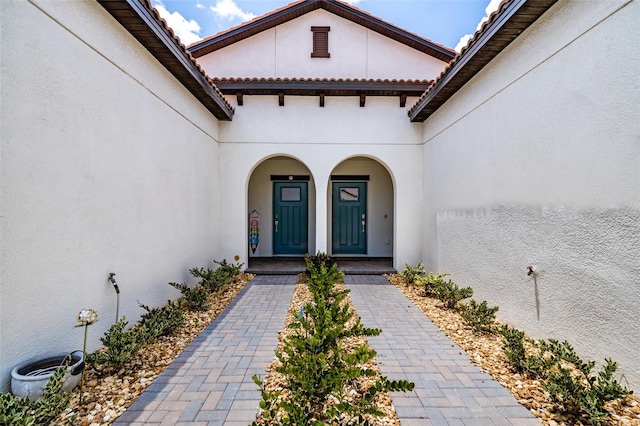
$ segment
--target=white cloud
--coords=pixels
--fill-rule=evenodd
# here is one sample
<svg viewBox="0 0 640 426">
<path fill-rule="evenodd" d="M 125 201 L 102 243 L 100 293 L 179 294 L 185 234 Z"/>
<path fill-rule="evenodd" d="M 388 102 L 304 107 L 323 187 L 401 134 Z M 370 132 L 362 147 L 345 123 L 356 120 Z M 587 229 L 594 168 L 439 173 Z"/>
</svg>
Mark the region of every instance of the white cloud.
<svg viewBox="0 0 640 426">
<path fill-rule="evenodd" d="M 489 3 L 485 9 L 485 16 L 481 19 L 476 28 L 476 32 L 480 29 L 483 23 L 487 21 L 489 17 L 494 11 L 498 9 L 499 6 L 502 2 L 502 0 L 490 0 Z M 460 52 L 462 48 L 466 46 L 468 42 L 473 36 L 473 34 L 467 34 L 462 36 L 457 44 L 454 49 L 455 51 Z"/>
<path fill-rule="evenodd" d="M 236 4 L 234 0 L 218 0 L 215 5 L 210 8 L 218 18 L 226 20 L 231 21 L 237 18 L 244 22 L 252 19 L 256 17 L 253 13 L 245 12 Z"/>
<path fill-rule="evenodd" d="M 180 38 L 181 42 L 185 45 L 189 45 L 201 39 L 200 33 L 201 29 L 200 25 L 194 20 L 188 20 L 177 11 L 172 13 L 168 11 L 161 1 L 154 1 L 153 5 L 158 11 L 160 15 L 167 23 L 169 27 L 173 30 L 174 34 Z"/>
</svg>

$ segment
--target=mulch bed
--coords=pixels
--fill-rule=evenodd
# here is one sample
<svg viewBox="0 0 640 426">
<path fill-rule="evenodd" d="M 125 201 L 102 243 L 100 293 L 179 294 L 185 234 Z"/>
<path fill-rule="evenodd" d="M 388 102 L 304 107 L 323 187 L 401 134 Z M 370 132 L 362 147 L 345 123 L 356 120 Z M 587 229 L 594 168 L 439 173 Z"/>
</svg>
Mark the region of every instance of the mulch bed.
<svg viewBox="0 0 640 426">
<path fill-rule="evenodd" d="M 279 335 L 278 351 L 282 349 L 284 338 L 294 332 L 287 327 L 296 320 L 295 312 L 300 312 L 301 308 L 312 301 L 313 297 L 306 283 L 307 276 L 303 272 L 298 278 L 285 324 Z M 391 397 L 386 393 L 381 392 L 376 402 L 377 407 L 383 412 L 382 416 L 364 415 L 371 426 L 386 426 L 390 425 L 399 426 L 400 422 L 393 406 Z M 275 371 L 275 367 L 281 365 L 279 359 L 275 359 L 267 368 L 268 375 L 264 380 L 266 390 L 270 392 L 280 391 L 282 400 L 288 400 L 287 382 L 285 376 Z M 346 399 L 350 402 L 359 398 L 359 394 L 366 392 L 380 377 L 380 370 L 374 359 L 361 367 L 377 371 L 377 376 L 371 377 L 364 377 L 358 380 L 357 386 L 346 385 L 345 394 L 351 397 Z M 367 341 L 366 337 L 353 337 L 345 339 L 344 347 L 347 352 L 354 347 L 363 345 Z M 358 425 L 357 419 L 344 416 L 341 420 L 340 425 Z M 259 417 L 257 423 L 261 425 L 270 425 L 281 424 L 277 422 L 269 422 Z M 345 289 L 344 283 L 338 283 L 335 289 L 340 291 Z M 357 313 L 347 325 L 347 327 L 352 327 L 357 318 Z M 353 309 L 352 303 L 348 295 L 344 301 Z"/>
<path fill-rule="evenodd" d="M 384 276 L 394 285 L 470 356 L 472 362 L 488 373 L 514 395 L 518 402 L 527 408 L 545 425 L 557 426 L 584 425 L 588 424 L 584 419 L 567 416 L 556 411 L 554 404 L 550 401 L 539 380 L 533 380 L 512 371 L 504 354 L 501 335 L 493 333 L 478 333 L 468 326 L 457 311 L 446 309 L 440 300 L 425 295 L 423 287 L 408 284 L 405 278 L 398 274 Z M 640 399 L 636 396 L 630 395 L 625 398 L 607 403 L 605 407 L 610 414 L 610 419 L 607 424 L 612 426 L 625 425 L 640 425 Z M 501 322 L 495 321 L 499 327 Z"/>
<path fill-rule="evenodd" d="M 88 366 L 85 375 L 82 405 L 79 392 L 73 396 L 70 407 L 64 412 L 56 424 L 69 424 L 85 426 L 111 425 L 196 336 L 213 321 L 247 284 L 254 276 L 250 274 L 242 274 L 237 277 L 233 284 L 226 286 L 209 297 L 208 305 L 210 310 L 203 312 L 185 311 L 185 324 L 168 336 L 159 337 L 150 342 L 118 370 L 111 367 Z M 439 300 L 425 296 L 422 288 L 408 284 L 404 278 L 396 274 L 385 276 L 471 357 L 472 361 L 499 382 L 508 390 L 544 424 L 553 426 L 586 425 L 583 419 L 570 418 L 556 411 L 542 387 L 542 383 L 512 372 L 502 350 L 502 340 L 500 336 L 492 333 L 477 333 L 467 325 L 457 312 L 444 308 Z M 608 403 L 606 407 L 611 414 L 609 425 L 640 426 L 640 399 L 634 395 L 626 398 Z M 386 415 L 375 420 L 377 425 L 399 425 L 390 396 L 382 395 L 379 403 Z M 304 303 L 304 296 L 293 296 L 291 309 L 299 309 Z M 270 376 L 273 372 L 270 366 L 267 382 L 278 383 Z"/>
<path fill-rule="evenodd" d="M 83 389 L 83 402 L 80 404 L 80 393 L 76 390 L 69 407 L 55 424 L 70 424 L 84 426 L 99 426 L 112 424 L 158 376 L 228 305 L 253 278 L 253 274 L 242 274 L 237 276 L 232 284 L 226 285 L 209 296 L 207 303 L 208 310 L 203 312 L 184 310 L 185 319 L 184 324 L 168 335 L 156 338 L 149 342 L 130 359 L 119 368 L 88 365 L 85 374 L 85 383 Z"/>
</svg>

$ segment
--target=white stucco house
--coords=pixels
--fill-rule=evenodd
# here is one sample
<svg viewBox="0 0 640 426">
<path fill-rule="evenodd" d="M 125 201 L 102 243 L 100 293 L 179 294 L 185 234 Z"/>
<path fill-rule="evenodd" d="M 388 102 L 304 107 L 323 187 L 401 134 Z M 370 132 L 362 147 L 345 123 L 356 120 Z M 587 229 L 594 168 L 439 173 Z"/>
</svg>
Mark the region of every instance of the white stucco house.
<svg viewBox="0 0 640 426">
<path fill-rule="evenodd" d="M 99 338 L 115 319 L 116 297 L 107 275 L 114 271 L 121 289 L 120 312 L 134 323 L 142 312 L 137 302 L 158 306 L 179 295 L 167 282 L 189 280 L 188 268 L 210 264 L 211 259 L 292 256 L 323 251 L 337 256 L 392 257 L 396 269 L 423 261 L 430 270 L 450 273 L 456 282 L 474 288 L 474 298 L 500 306 L 499 317 L 535 338 L 568 339 L 585 359 L 619 361 L 625 384 L 640 392 L 640 148 L 640 8 L 637 0 L 506 0 L 460 54 L 337 0 L 302 0 L 185 48 L 146 0 L 108 0 L 88 1 L 6 0 L 1 2 L 0 109 L 0 385 L 6 391 L 13 365 L 41 354 L 78 349 L 83 334 L 74 328 L 77 312 L 86 307 L 97 308 L 102 320 L 89 329 L 90 350 L 99 348 Z M 251 213 L 259 214 L 259 230 L 251 229 Z"/>
</svg>

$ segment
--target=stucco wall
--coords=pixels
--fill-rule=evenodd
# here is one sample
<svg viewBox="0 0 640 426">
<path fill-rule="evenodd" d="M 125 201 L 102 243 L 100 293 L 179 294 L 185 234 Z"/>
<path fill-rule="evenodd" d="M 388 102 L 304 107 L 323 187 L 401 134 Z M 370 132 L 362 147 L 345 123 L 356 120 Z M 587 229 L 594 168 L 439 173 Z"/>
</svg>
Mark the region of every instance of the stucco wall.
<svg viewBox="0 0 640 426">
<path fill-rule="evenodd" d="M 315 250 L 329 252 L 329 206 L 327 195 L 331 175 L 344 160 L 355 157 L 366 157 L 377 163 L 368 168 L 381 177 L 384 169 L 388 175 L 386 184 L 381 187 L 384 200 L 379 204 L 389 207 L 389 191 L 393 191 L 393 212 L 370 211 L 389 215 L 386 222 L 393 220 L 392 240 L 388 246 L 381 235 L 384 247 L 375 253 L 386 256 L 391 245 L 396 264 L 414 263 L 420 260 L 422 215 L 422 147 L 419 140 L 421 125 L 407 121 L 406 108 L 398 108 L 397 98 L 384 98 L 368 97 L 364 108 L 359 107 L 358 98 L 326 98 L 325 108 L 320 108 L 316 97 L 285 97 L 285 107 L 279 107 L 276 96 L 245 96 L 243 106 L 237 108 L 233 123 L 220 123 L 221 140 L 220 154 L 224 161 L 220 165 L 222 200 L 229 200 L 221 214 L 225 226 L 222 230 L 226 253 L 247 256 L 247 217 L 249 210 L 246 197 L 240 198 L 237 194 L 249 194 L 249 180 L 259 164 L 275 155 L 294 158 L 307 167 L 315 185 Z M 347 164 L 351 170 L 365 170 L 361 167 Z M 382 231 L 387 225 L 378 222 L 378 226 Z"/>
<path fill-rule="evenodd" d="M 437 77 L 446 63 L 323 10 L 316 10 L 279 26 L 232 45 L 198 58 L 199 62 L 209 75 L 219 77 L 286 77 L 309 78 L 358 78 L 381 79 L 431 79 Z M 330 58 L 310 58 L 313 47 L 311 26 L 330 26 L 329 39 Z"/>
<path fill-rule="evenodd" d="M 166 283 L 188 280 L 188 267 L 203 266 L 219 256 L 219 212 L 217 160 L 218 124 L 214 118 L 95 2 L 1 1 L 0 7 L 2 47 L 1 64 L 1 237 L 0 388 L 6 391 L 11 367 L 38 355 L 82 349 L 83 331 L 74 327 L 78 311 L 88 307 L 98 309 L 101 320 L 89 329 L 88 351 L 101 347 L 99 338 L 115 319 L 116 295 L 106 277 L 114 271 L 122 293 L 120 311 L 133 325 L 142 312 L 136 300 L 155 307 L 180 294 Z"/>
<path fill-rule="evenodd" d="M 640 390 L 640 311 L 637 306 L 640 295 L 640 86 L 637 73 L 640 66 L 638 45 L 640 9 L 637 2 L 616 1 L 600 2 L 560 1 L 424 123 L 426 221 L 423 250 L 429 268 L 452 273 L 454 281 L 474 287 L 475 298 L 500 307 L 498 317 L 538 338 L 569 339 L 581 356 L 601 362 L 608 356 L 621 363 L 621 372 L 634 390 Z M 525 273 L 532 263 L 539 273 L 535 281 Z"/>
</svg>

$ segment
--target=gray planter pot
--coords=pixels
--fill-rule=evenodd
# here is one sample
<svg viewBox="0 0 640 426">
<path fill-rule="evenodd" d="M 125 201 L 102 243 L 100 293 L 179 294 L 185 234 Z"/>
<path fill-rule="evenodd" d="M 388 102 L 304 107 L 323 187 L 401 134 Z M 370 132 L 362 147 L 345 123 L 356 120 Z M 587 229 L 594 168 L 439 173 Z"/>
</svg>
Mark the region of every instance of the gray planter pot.
<svg viewBox="0 0 640 426">
<path fill-rule="evenodd" d="M 14 395 L 24 397 L 28 397 L 31 401 L 35 401 L 43 395 L 47 383 L 57 369 L 65 364 L 65 361 L 71 358 L 65 377 L 65 381 L 61 391 L 69 391 L 74 389 L 80 381 L 85 367 L 84 356 L 83 351 L 75 351 L 68 354 L 64 354 L 53 356 L 19 365 L 14 368 L 11 373 L 11 390 Z"/>
</svg>

